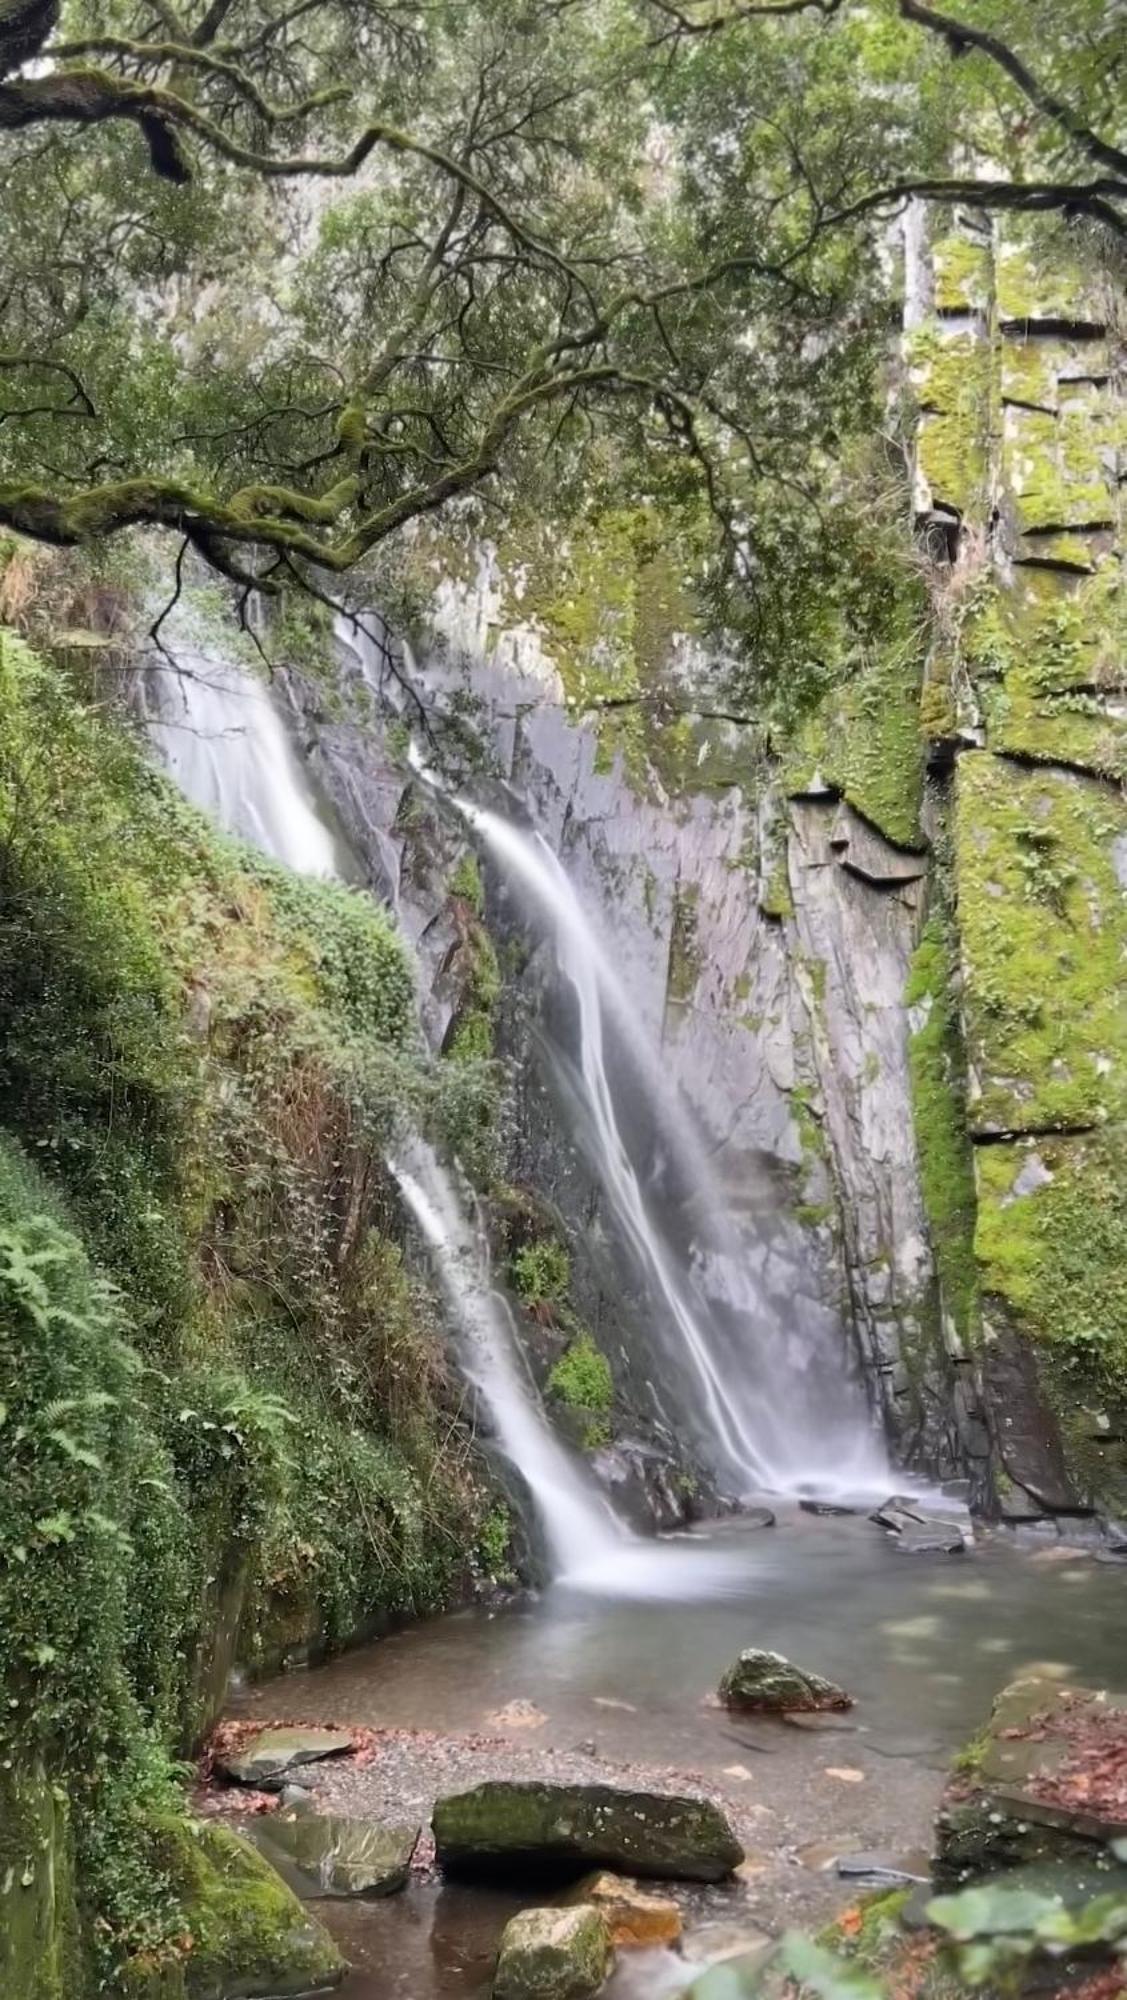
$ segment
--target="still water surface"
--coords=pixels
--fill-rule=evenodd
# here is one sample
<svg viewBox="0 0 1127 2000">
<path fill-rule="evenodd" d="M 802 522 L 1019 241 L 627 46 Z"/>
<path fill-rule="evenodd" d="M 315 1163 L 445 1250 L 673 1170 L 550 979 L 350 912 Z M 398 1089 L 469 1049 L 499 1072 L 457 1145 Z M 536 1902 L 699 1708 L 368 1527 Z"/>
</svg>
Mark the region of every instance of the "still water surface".
<svg viewBox="0 0 1127 2000">
<path fill-rule="evenodd" d="M 727 1590 L 709 1601 L 686 1601 L 684 1540 L 672 1578 L 682 1596 L 661 1602 L 621 1601 L 556 1589 L 497 1611 L 471 1610 L 423 1624 L 338 1660 L 246 1692 L 247 1712 L 468 1733 L 490 1728 L 489 1718 L 512 1701 L 532 1701 L 547 1720 L 514 1740 L 565 1749 L 594 1739 L 602 1756 L 623 1763 L 668 1764 L 724 1785 L 735 1760 L 763 1818 L 763 1881 L 740 1892 L 759 1922 L 815 1918 L 848 1895 L 833 1875 L 815 1873 L 818 1843 L 901 1849 L 924 1845 L 951 1753 L 981 1724 L 1000 1685 L 1033 1666 L 1064 1680 L 1106 1685 L 1127 1683 L 1127 1567 L 987 1541 L 965 1557 L 909 1557 L 865 1519 L 824 1519 L 782 1510 L 777 1528 L 750 1532 L 736 1521 L 713 1530 L 701 1555 L 726 1554 Z M 349 2000 L 471 2000 L 487 1992 L 498 1932 L 516 1900 L 460 1887 L 419 1884 L 383 1905 L 322 1905 L 356 1969 L 345 1990 Z M 848 1733 L 823 1735 L 730 1717 L 706 1704 L 722 1670 L 745 1645 L 770 1646 L 839 1681 L 857 1697 Z M 643 1967 L 626 1974 L 632 1994 L 646 1987 Z M 845 1783 L 840 1767 L 863 1775 Z M 653 1967 L 654 1992 L 666 1974 Z"/>
</svg>

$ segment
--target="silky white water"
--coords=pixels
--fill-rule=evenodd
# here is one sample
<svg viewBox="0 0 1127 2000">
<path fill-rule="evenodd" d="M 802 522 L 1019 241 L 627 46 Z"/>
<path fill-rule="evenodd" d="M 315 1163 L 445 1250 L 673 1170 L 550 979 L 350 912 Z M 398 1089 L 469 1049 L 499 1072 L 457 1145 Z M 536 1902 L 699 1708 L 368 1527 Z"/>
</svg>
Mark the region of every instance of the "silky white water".
<svg viewBox="0 0 1127 2000">
<path fill-rule="evenodd" d="M 581 1588 L 641 1596 L 711 1594 L 736 1585 L 738 1568 L 704 1550 L 661 1548 L 637 1538 L 619 1521 L 592 1475 L 557 1439 L 523 1366 L 510 1304 L 494 1282 L 485 1236 L 469 1199 L 423 1139 L 412 1136 L 389 1164 L 433 1258 L 457 1328 L 463 1368 L 489 1410 L 499 1448 L 524 1478 L 541 1522 L 553 1576 Z M 188 672 L 161 667 L 149 676 L 147 728 L 154 749 L 185 795 L 225 827 L 298 872 L 336 876 L 338 847 L 280 713 L 263 685 L 240 666 L 192 657 Z"/>
<path fill-rule="evenodd" d="M 147 731 L 156 754 L 185 795 L 227 831 L 238 835 L 298 873 L 326 877 L 338 874 L 341 856 L 337 840 L 323 817 L 305 767 L 266 684 L 232 662 L 184 651 L 175 667 L 165 664 L 151 668 L 145 690 Z"/>
<path fill-rule="evenodd" d="M 755 1283 L 699 1140 L 672 1092 L 664 1086 L 655 1052 L 641 1050 L 639 1026 L 598 929 L 557 856 L 540 835 L 460 797 L 452 800 L 515 889 L 550 931 L 560 972 L 574 995 L 578 1018 L 577 1123 L 624 1241 L 643 1273 L 678 1380 L 678 1404 L 696 1415 L 696 1431 L 707 1442 L 714 1474 L 740 1499 L 762 1492 L 855 1496 L 887 1492 L 890 1470 L 858 1387 L 845 1379 L 844 1354 L 827 1352 L 812 1326 L 784 1325 Z M 647 1093 L 656 1126 L 709 1217 L 709 1240 L 698 1253 L 702 1269 L 722 1273 L 729 1305 L 744 1321 L 742 1352 L 733 1352 L 684 1256 L 679 1256 L 655 1220 L 623 1130 L 616 1089 L 622 1046 L 631 1050 L 633 1081 Z M 420 773 L 436 784 L 435 775 L 417 763 Z"/>
</svg>

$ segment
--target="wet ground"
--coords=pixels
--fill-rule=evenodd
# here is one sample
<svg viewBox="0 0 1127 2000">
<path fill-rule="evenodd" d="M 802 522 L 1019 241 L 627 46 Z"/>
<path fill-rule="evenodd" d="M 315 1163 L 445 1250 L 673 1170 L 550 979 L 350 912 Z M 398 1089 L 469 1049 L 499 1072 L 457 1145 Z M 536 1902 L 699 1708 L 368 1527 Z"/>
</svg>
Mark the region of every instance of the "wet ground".
<svg viewBox="0 0 1127 2000">
<path fill-rule="evenodd" d="M 748 1864 L 732 1890 L 695 1895 L 686 1908 L 690 1956 L 703 1957 L 741 1933 L 817 1922 L 852 1898 L 835 1867 L 837 1857 L 866 1850 L 897 1857 L 925 1851 L 950 1755 L 981 1723 L 999 1686 L 1034 1666 L 1063 1680 L 1106 1685 L 1127 1681 L 1127 1568 L 1047 1547 L 1027 1551 L 989 1539 L 963 1556 L 908 1556 L 865 1518 L 826 1519 L 782 1510 L 776 1528 L 750 1531 L 735 1522 L 714 1529 L 701 1558 L 728 1557 L 720 1595 L 694 1598 L 691 1550 L 678 1542 L 671 1599 L 644 1603 L 554 1590 L 496 1611 L 472 1610 L 424 1624 L 325 1666 L 248 1690 L 241 1706 L 247 1715 L 367 1725 L 392 1732 L 369 1764 L 323 1767 L 317 1786 L 342 1811 L 426 1818 L 432 1797 L 491 1776 L 549 1773 L 644 1783 L 656 1770 L 669 1788 L 688 1778 L 726 1802 L 748 1848 Z M 517 1900 L 444 1885 L 424 1871 L 403 1894 L 383 1904 L 322 1906 L 355 1966 L 347 2000 L 466 2000 L 486 1992 L 498 1932 Z M 720 1673 L 744 1645 L 770 1646 L 842 1683 L 857 1699 L 851 1715 L 819 1728 L 734 1718 L 709 1703 Z M 656 1962 L 623 1968 L 622 1994 L 658 1996 L 677 1970 Z"/>
</svg>

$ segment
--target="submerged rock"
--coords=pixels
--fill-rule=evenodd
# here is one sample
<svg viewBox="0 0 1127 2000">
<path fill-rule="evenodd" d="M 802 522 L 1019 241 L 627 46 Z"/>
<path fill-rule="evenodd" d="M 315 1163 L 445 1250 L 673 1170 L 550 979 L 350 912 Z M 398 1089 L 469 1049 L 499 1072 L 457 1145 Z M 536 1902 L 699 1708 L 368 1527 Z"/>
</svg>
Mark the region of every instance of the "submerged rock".
<svg viewBox="0 0 1127 2000">
<path fill-rule="evenodd" d="M 236 1753 L 216 1757 L 216 1769 L 236 1783 L 256 1789 L 279 1790 L 291 1772 L 303 1765 L 348 1754 L 353 1750 L 353 1740 L 348 1731 L 314 1727 L 266 1727 L 253 1737 Z"/>
<path fill-rule="evenodd" d="M 524 1910 L 508 1923 L 502 1937 L 492 1992 L 494 2000 L 589 2000 L 603 1985 L 612 1952 L 607 1926 L 600 1911 L 590 1904 L 569 1908 Z"/>
<path fill-rule="evenodd" d="M 437 1861 L 448 1873 L 511 1875 L 516 1871 L 563 1875 L 597 1867 L 658 1878 L 717 1881 L 729 1875 L 743 1858 L 743 1850 L 723 1813 L 707 1799 L 651 1793 L 610 1786 L 494 1781 L 437 1801 L 433 1817 Z"/>
<path fill-rule="evenodd" d="M 898 1549 L 905 1553 L 962 1553 L 970 1540 L 969 1529 L 956 1518 L 926 1513 L 909 1500 L 894 1496 L 874 1511 L 870 1518 L 894 1538 Z"/>
<path fill-rule="evenodd" d="M 301 1894 L 311 1897 L 384 1897 L 404 1888 L 421 1830 L 418 1825 L 383 1824 L 302 1810 L 268 1818 L 255 1831 L 256 1843 L 271 1861 L 283 1858 L 300 1877 Z"/>
<path fill-rule="evenodd" d="M 569 1895 L 568 1902 L 594 1905 L 602 1913 L 613 1946 L 625 1949 L 672 1945 L 680 1938 L 683 1927 L 681 1912 L 672 1900 L 647 1893 L 634 1881 L 612 1873 L 602 1872 L 585 1877 Z"/>
<path fill-rule="evenodd" d="M 798 1667 L 776 1652 L 757 1649 L 745 1649 L 720 1682 L 718 1693 L 721 1703 L 731 1709 L 783 1713 L 790 1711 L 844 1710 L 853 1706 L 853 1698 L 834 1683 Z"/>
</svg>

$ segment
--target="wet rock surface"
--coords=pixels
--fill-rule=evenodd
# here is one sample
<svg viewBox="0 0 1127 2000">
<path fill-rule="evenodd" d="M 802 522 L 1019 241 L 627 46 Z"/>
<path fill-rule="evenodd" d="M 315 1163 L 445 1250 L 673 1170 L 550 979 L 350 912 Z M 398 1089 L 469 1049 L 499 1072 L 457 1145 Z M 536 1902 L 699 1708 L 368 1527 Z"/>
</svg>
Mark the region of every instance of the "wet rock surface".
<svg viewBox="0 0 1127 2000">
<path fill-rule="evenodd" d="M 216 1759 L 216 1769 L 238 1785 L 263 1790 L 280 1790 L 292 1773 L 302 1767 L 349 1754 L 354 1748 L 350 1732 L 316 1727 L 279 1727 L 266 1728 L 232 1752 L 226 1752 Z"/>
<path fill-rule="evenodd" d="M 757 1649 L 745 1649 L 720 1682 L 718 1696 L 723 1705 L 732 1710 L 783 1714 L 846 1709 L 852 1707 L 852 1697 L 831 1681 L 796 1666 L 779 1653 Z"/>
<path fill-rule="evenodd" d="M 589 1904 L 567 1909 L 550 1908 L 525 1910 L 512 1919 L 503 1933 L 492 1990 L 493 2000 L 589 2000 L 603 1984 L 611 1957 L 610 1937 L 601 1911 Z"/>
<path fill-rule="evenodd" d="M 312 1897 L 387 1896 L 405 1888 L 421 1827 L 365 1821 L 300 1809 L 271 1815 L 258 1822 L 253 1829 L 256 1846 L 276 1866 L 288 1867 L 296 1874 L 302 1894 Z"/>
<path fill-rule="evenodd" d="M 566 1874 L 594 1865 L 660 1878 L 715 1882 L 726 1878 L 744 1858 L 744 1851 L 724 1814 L 708 1799 L 631 1790 L 607 1784 L 586 1786 L 494 1781 L 437 1801 L 432 1819 L 437 1863 L 451 1874 L 484 1874 L 519 1871 Z"/>
<path fill-rule="evenodd" d="M 944 1877 L 971 1875 L 1018 1862 L 1090 1857 L 1127 1835 L 1127 1695 L 1067 1686 L 1033 1676 L 1012 1684 L 999 1695 L 986 1728 L 963 1756 L 964 1774 L 953 1782 L 939 1817 L 938 1861 Z"/>
<path fill-rule="evenodd" d="M 589 1903 L 599 1909 L 607 1925 L 612 1944 L 620 1950 L 674 1945 L 683 1931 L 683 1921 L 680 1909 L 674 1901 L 643 1890 L 638 1883 L 620 1875 L 603 1872 L 584 1877 L 567 1898 L 568 1902 Z"/>
</svg>

